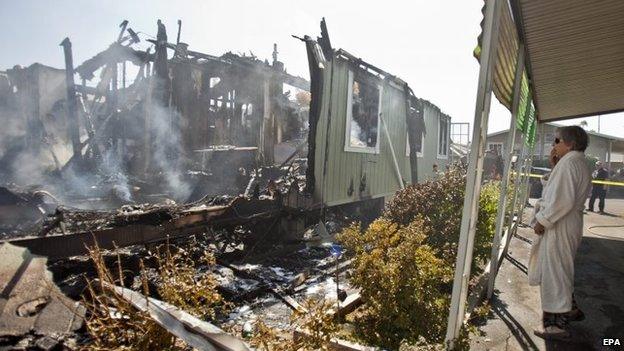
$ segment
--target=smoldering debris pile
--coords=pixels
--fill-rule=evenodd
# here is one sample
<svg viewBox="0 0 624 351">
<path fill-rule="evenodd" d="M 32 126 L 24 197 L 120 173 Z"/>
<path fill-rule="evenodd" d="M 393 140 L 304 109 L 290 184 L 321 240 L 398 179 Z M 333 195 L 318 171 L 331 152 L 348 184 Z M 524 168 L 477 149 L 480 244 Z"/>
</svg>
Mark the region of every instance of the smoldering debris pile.
<svg viewBox="0 0 624 351">
<path fill-rule="evenodd" d="M 331 245 L 332 235 L 356 218 L 311 202 L 306 185 L 310 83 L 287 73 L 275 47 L 272 63 L 252 55 L 227 53 L 219 57 L 194 51 L 181 41 L 169 42 L 165 26 L 158 20 L 155 41 L 138 34 L 123 21 L 119 35 L 105 50 L 74 67 L 71 42 L 67 37 L 62 43 L 66 66 L 64 71 L 36 63 L 28 67 L 16 66 L 0 74 L 0 164 L 0 249 L 11 262 L 0 271 L 0 303 L 12 307 L 4 309 L 23 329 L 0 325 L 0 347 L 31 349 L 87 349 L 95 336 L 86 331 L 83 323 L 95 314 L 82 299 L 90 282 L 115 293 L 118 302 L 130 295 L 142 297 L 126 303 L 124 313 L 132 311 L 192 346 L 189 329 L 207 339 L 217 334 L 240 346 L 234 335 L 250 322 L 265 319 L 269 326 L 284 327 L 292 311 L 303 311 L 300 302 L 310 296 L 330 297 L 335 302 L 354 292 L 344 281 L 347 262 L 339 262 Z M 163 283 L 154 253 L 163 242 L 185 249 L 193 265 L 182 266 L 187 278 L 215 277 L 219 292 L 232 306 L 232 310 L 211 320 L 228 331 L 194 317 L 158 292 Z M 125 277 L 103 283 L 99 263 Z M 206 251 L 217 258 L 214 264 L 195 264 Z M 102 260 L 93 264 L 88 255 L 95 246 L 102 250 Z M 103 318 L 124 319 L 130 317 L 113 308 Z M 64 330 L 45 329 L 58 316 Z M 52 289 L 39 289 L 39 280 Z M 27 311 L 15 317 L 15 309 Z M 19 296 L 14 291 L 30 291 Z"/>
<path fill-rule="evenodd" d="M 238 247 L 222 250 L 224 236 L 198 235 L 151 244 L 121 248 L 110 251 L 102 251 L 102 260 L 115 276 L 123 271 L 124 279 L 116 283 L 139 292 L 149 285 L 150 297 L 157 299 L 164 299 L 158 292 L 162 284 L 161 264 L 155 257 L 164 252 L 164 245 L 173 247 L 176 252 L 184 252 L 184 256 L 196 263 L 196 277 L 211 275 L 217 283 L 217 290 L 229 304 L 229 309 L 211 321 L 239 336 L 246 324 L 255 323 L 260 320 L 274 328 L 287 328 L 292 311 L 301 308 L 299 301 L 304 301 L 309 297 L 321 297 L 337 300 L 336 277 L 340 280 L 340 290 L 351 295 L 355 291 L 348 285 L 345 270 L 349 261 L 337 261 L 329 242 L 324 244 L 286 243 L 259 240 L 253 243 L 250 248 Z M 81 301 L 87 290 L 87 281 L 98 278 L 98 271 L 88 256 L 75 256 L 50 261 L 47 265 L 54 280 L 46 286 L 55 286 L 57 299 L 64 299 L 66 306 L 81 306 L 69 299 Z M 88 346 L 93 341 L 91 335 L 81 326 L 85 311 L 81 309 L 81 316 L 67 319 L 74 327 L 52 335 L 44 329 L 37 329 L 33 332 L 15 332 L 9 336 L 3 334 L 7 330 L 0 328 L 0 345 L 16 347 L 20 345 L 36 349 L 48 344 L 59 349 L 73 350 Z M 142 210 L 129 207 L 108 213 L 112 221 L 119 220 L 126 214 L 141 213 L 157 213 L 175 217 L 177 208 L 173 205 L 170 207 L 149 207 Z M 55 313 L 59 317 L 72 316 L 72 311 L 60 306 L 55 310 L 48 306 L 52 300 L 46 298 L 40 307 L 32 311 L 33 320 L 44 320 L 49 313 Z M 353 219 L 337 213 L 328 213 L 325 227 L 337 229 L 347 225 Z M 84 213 L 67 216 L 73 220 L 87 222 L 98 221 L 98 213 Z M 211 265 L 200 263 L 206 252 L 214 254 L 217 260 Z M 35 280 L 18 279 L 18 287 L 36 286 Z M 1 249 L 23 250 L 6 243 Z M 17 259 L 17 266 L 9 265 L 2 270 L 18 269 L 19 263 Z M 20 304 L 8 298 L 10 306 Z M 215 203 L 224 202 L 223 198 L 213 199 Z M 17 256 L 26 257 L 23 253 L 17 252 Z"/>
<path fill-rule="evenodd" d="M 35 186 L 52 194 L 64 205 L 87 209 L 115 208 L 125 204 L 153 203 L 168 199 L 181 203 L 198 200 L 207 195 L 238 195 L 244 192 L 255 170 L 277 164 L 291 165 L 293 160 L 305 155 L 305 143 L 309 105 L 309 84 L 305 79 L 287 74 L 275 51 L 272 64 L 249 55 L 228 53 L 217 56 L 192 51 L 179 38 L 175 44 L 169 41 L 165 26 L 158 20 L 155 41 L 135 32 L 124 20 L 118 37 L 107 48 L 79 65 L 74 66 L 71 41 L 67 38 L 62 43 L 66 66 L 64 71 L 37 63 L 28 67 L 16 66 L 0 74 L 0 177 L 4 183 L 13 182 L 20 186 Z"/>
</svg>

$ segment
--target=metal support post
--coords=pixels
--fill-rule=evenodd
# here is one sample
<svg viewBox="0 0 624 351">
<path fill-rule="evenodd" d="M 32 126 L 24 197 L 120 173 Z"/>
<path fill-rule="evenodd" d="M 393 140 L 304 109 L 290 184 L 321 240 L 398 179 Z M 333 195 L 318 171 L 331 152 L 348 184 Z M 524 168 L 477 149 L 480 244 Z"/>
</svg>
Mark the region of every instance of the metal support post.
<svg viewBox="0 0 624 351">
<path fill-rule="evenodd" d="M 521 183 L 522 171 L 523 164 L 526 157 L 526 151 L 527 153 L 526 147 L 523 141 L 516 163 L 516 167 L 515 172 L 516 176 L 514 180 L 514 194 L 512 202 L 511 211 L 512 219 L 515 214 L 515 210 L 517 205 L 517 201 L 519 189 Z"/>
<path fill-rule="evenodd" d="M 516 211 L 517 205 L 517 201 L 520 189 L 523 169 L 522 168 L 526 155 L 527 150 L 524 142 L 523 142 L 518 158 L 516 162 L 516 176 L 514 182 L 514 194 L 512 202 L 510 217 L 510 223 L 513 224 L 514 218 Z M 510 239 L 515 233 L 515 228 L 513 233 L 509 233 L 503 250 L 505 253 L 510 240 Z M 520 218 L 519 214 L 516 222 L 519 222 Z M 517 228 L 517 225 L 514 227 Z"/>
<path fill-rule="evenodd" d="M 536 145 L 534 143 L 529 149 L 529 151 L 525 160 L 525 171 L 524 173 L 526 178 L 523 179 L 522 196 L 520 204 L 519 202 L 520 208 L 518 214 L 518 223 L 522 222 L 522 218 L 527 201 L 530 193 L 529 184 L 533 158 Z M 543 133 L 543 124 L 538 123 L 536 127 L 538 133 Z M 543 145 L 540 146 L 543 147 Z"/>
<path fill-rule="evenodd" d="M 610 176 L 611 168 L 612 150 L 612 144 L 613 140 L 609 140 L 609 146 L 607 158 L 608 168 L 609 172 L 609 176 Z"/>
<path fill-rule="evenodd" d="M 473 135 L 473 141 L 470 152 L 466 186 L 454 278 L 445 342 L 449 349 L 453 349 L 455 340 L 459 335 L 464 320 L 465 306 L 467 294 L 468 282 L 470 275 L 474 242 L 478 213 L 478 202 L 481 189 L 481 182 L 492 88 L 493 68 L 495 66 L 498 37 L 498 31 L 500 11 L 502 0 L 487 0 L 483 30 L 483 36 L 478 89 L 476 100 Z"/>
<path fill-rule="evenodd" d="M 492 246 L 490 266 L 490 273 L 488 283 L 487 300 L 492 297 L 496 277 L 498 272 L 499 260 L 498 260 L 500 249 L 506 211 L 507 201 L 507 188 L 510 176 L 511 161 L 514 153 L 514 148 L 516 132 L 516 123 L 521 92 L 522 80 L 524 69 L 524 46 L 521 42 L 518 48 L 517 61 L 515 76 L 510 126 L 506 145 L 508 149 L 507 155 L 505 159 L 505 165 L 500 186 L 500 194 L 495 227 L 495 233 Z"/>
<path fill-rule="evenodd" d="M 521 205 L 519 213 L 519 222 L 523 221 L 522 220 L 522 216 L 524 212 L 526 205 L 527 200 L 528 202 L 528 197 L 530 193 L 529 190 L 529 183 L 532 165 L 534 149 L 536 148 L 534 144 L 530 149 L 530 151 L 527 157 L 525 164 L 525 169 L 526 177 L 523 181 L 524 183 L 522 197 L 522 202 L 519 204 Z"/>
<path fill-rule="evenodd" d="M 397 159 L 393 145 L 392 140 L 388 131 L 387 128 L 386 124 L 383 118 L 382 114 L 378 114 L 381 121 L 384 131 L 384 133 L 388 142 L 395 170 L 397 177 L 398 182 L 401 189 L 405 189 L 405 186 L 403 181 L 401 172 Z"/>
</svg>

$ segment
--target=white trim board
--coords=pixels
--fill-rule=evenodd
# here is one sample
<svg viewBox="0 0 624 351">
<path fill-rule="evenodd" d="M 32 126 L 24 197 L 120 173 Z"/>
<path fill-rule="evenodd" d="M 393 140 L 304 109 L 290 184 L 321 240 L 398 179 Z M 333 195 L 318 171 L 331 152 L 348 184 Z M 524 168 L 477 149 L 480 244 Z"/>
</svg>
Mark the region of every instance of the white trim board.
<svg viewBox="0 0 624 351">
<path fill-rule="evenodd" d="M 345 152 L 365 153 L 374 154 L 379 154 L 381 141 L 380 140 L 381 123 L 380 116 L 382 109 L 383 87 L 382 85 L 377 85 L 379 92 L 379 102 L 377 118 L 377 130 L 376 147 L 364 147 L 352 146 L 350 143 L 350 139 L 352 115 L 352 100 L 354 76 L 353 71 L 349 70 L 348 73 L 347 108 L 346 115 L 345 136 L 344 149 Z"/>
</svg>

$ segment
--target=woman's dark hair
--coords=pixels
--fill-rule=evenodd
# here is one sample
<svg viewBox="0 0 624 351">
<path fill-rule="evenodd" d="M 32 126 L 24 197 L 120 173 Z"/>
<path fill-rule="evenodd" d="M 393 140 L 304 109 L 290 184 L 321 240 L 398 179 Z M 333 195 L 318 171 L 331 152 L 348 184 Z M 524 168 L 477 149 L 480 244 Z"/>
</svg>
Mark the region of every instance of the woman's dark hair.
<svg viewBox="0 0 624 351">
<path fill-rule="evenodd" d="M 568 143 L 572 144 L 572 150 L 579 151 L 585 151 L 589 143 L 588 138 L 586 131 L 582 128 L 578 126 L 566 126 L 560 127 L 557 130 L 562 140 Z"/>
</svg>

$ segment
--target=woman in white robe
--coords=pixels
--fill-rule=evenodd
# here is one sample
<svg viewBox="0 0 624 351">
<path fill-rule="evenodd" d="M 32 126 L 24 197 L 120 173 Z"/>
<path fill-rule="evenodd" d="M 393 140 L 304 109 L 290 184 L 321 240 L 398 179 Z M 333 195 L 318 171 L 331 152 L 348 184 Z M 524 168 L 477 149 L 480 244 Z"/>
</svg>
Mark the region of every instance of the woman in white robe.
<svg viewBox="0 0 624 351">
<path fill-rule="evenodd" d="M 535 216 L 535 231 L 540 237 L 534 242 L 529 263 L 529 285 L 539 285 L 544 316 L 544 330 L 536 331 L 536 335 L 543 337 L 568 337 L 566 314 L 571 311 L 574 280 L 574 259 L 583 234 L 583 214 L 584 204 L 591 188 L 591 176 L 585 160 L 584 150 L 587 146 L 587 134 L 579 127 L 574 126 L 560 128 L 554 144 L 555 152 L 559 158 L 559 162 L 550 175 L 539 202 L 539 211 Z"/>
</svg>

